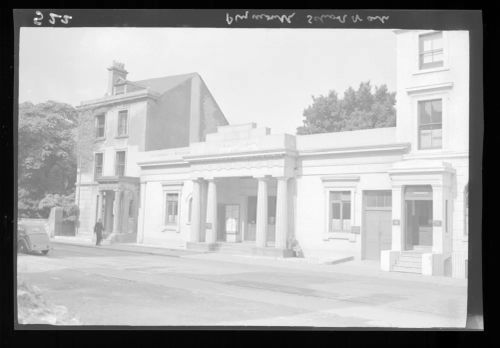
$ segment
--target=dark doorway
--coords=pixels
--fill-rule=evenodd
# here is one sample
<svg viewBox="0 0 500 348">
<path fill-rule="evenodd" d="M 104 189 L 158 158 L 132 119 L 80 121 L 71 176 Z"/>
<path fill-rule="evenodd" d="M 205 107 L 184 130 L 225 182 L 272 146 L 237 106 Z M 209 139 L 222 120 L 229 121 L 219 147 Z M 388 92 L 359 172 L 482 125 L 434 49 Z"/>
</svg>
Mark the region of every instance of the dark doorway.
<svg viewBox="0 0 500 348">
<path fill-rule="evenodd" d="M 405 228 L 405 246 L 408 251 L 416 248 L 414 247 L 422 247 L 427 248 L 432 246 L 432 230 L 433 212 L 432 189 L 429 185 L 424 186 L 410 186 L 405 189 L 405 217 L 406 221 Z"/>
</svg>

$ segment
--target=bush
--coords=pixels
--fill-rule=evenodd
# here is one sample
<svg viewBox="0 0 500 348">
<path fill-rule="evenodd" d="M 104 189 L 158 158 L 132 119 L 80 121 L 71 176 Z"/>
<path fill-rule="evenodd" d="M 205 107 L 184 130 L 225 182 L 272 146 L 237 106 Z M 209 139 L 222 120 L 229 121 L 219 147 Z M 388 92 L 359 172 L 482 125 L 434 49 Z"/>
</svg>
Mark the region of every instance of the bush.
<svg viewBox="0 0 500 348">
<path fill-rule="evenodd" d="M 39 202 L 38 207 L 40 213 L 44 218 L 48 218 L 50 212 L 53 207 L 63 207 L 63 221 L 77 223 L 79 215 L 79 210 L 78 206 L 74 202 L 74 194 L 65 195 L 53 194 L 48 194 Z"/>
</svg>

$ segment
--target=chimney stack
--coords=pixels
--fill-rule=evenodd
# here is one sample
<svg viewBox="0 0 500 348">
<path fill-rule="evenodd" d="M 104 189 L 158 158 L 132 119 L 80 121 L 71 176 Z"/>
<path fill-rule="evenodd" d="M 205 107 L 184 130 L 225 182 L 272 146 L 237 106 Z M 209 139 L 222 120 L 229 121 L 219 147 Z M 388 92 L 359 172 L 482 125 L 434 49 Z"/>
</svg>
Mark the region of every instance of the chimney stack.
<svg viewBox="0 0 500 348">
<path fill-rule="evenodd" d="M 109 95 L 113 95 L 114 86 L 119 78 L 126 80 L 126 79 L 128 72 L 124 69 L 124 64 L 116 61 L 113 61 L 112 65 L 108 68 L 109 73 L 108 78 L 108 87 L 107 94 Z"/>
</svg>

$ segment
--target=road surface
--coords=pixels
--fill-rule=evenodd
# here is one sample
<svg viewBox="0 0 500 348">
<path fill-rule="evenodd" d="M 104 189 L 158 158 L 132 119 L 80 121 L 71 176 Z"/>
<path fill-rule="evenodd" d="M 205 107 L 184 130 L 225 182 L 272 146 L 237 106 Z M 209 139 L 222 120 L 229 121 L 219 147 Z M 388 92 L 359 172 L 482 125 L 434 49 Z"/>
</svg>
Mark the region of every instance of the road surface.
<svg viewBox="0 0 500 348">
<path fill-rule="evenodd" d="M 180 254 L 173 252 L 171 256 L 145 254 L 55 243 L 54 248 L 47 256 L 18 254 L 18 280 L 37 287 L 48 302 L 64 307 L 84 325 L 183 326 L 269 326 L 365 327 L 465 327 L 467 289 L 466 280 L 408 274 L 380 272 L 377 263 L 354 261 L 336 265 L 326 265 L 226 255 L 204 254 Z"/>
</svg>

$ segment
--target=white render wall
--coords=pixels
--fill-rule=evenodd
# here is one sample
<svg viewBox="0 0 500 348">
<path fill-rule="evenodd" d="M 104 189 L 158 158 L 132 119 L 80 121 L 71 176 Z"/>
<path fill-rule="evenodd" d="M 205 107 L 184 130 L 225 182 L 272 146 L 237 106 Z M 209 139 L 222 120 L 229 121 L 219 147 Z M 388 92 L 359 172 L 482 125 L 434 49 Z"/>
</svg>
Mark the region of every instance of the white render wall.
<svg viewBox="0 0 500 348">
<path fill-rule="evenodd" d="M 352 256 L 359 260 L 362 256 L 362 240 L 363 222 L 362 199 L 364 190 L 391 190 L 391 184 L 388 172 L 394 162 L 401 160 L 401 154 L 376 153 L 368 156 L 350 155 L 324 156 L 320 158 L 303 158 L 297 162 L 301 164 L 297 171 L 302 174 L 297 177 L 296 200 L 295 235 L 304 251 L 305 257 L 323 257 L 338 258 Z M 359 176 L 359 181 L 353 183 L 354 187 L 346 187 L 344 182 L 328 184 L 330 190 L 347 191 L 352 191 L 351 198 L 351 226 L 360 226 L 360 234 L 356 235 L 333 236 L 328 234 L 326 220 L 328 199 L 327 190 L 321 178 L 328 176 L 342 176 L 344 175 Z"/>
<path fill-rule="evenodd" d="M 396 95 L 397 125 L 397 141 L 412 141 L 412 153 L 424 155 L 439 152 L 468 152 L 469 119 L 469 31 L 443 31 L 444 55 L 444 67 L 435 69 L 418 70 L 419 35 L 432 31 L 397 31 L 397 91 Z M 418 150 L 417 133 L 417 100 L 443 98 L 443 149 L 437 150 Z"/>
</svg>

